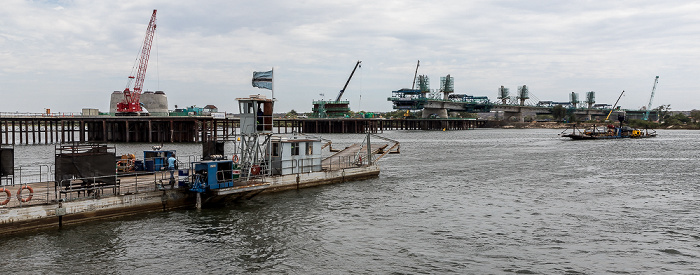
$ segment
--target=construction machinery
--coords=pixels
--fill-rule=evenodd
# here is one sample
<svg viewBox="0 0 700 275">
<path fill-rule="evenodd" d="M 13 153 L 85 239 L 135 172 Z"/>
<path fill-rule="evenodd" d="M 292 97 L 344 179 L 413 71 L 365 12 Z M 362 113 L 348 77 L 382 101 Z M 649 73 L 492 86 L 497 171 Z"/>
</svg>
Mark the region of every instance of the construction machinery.
<svg viewBox="0 0 700 275">
<path fill-rule="evenodd" d="M 613 107 L 610 111 L 608 115 L 606 117 L 605 121 L 608 121 L 610 116 L 617 106 L 617 105 L 619 101 L 623 95 L 624 94 L 624 90 L 623 90 L 618 98 L 615 103 Z"/>
<path fill-rule="evenodd" d="M 342 90 L 341 89 L 335 101 L 337 102 L 340 101 L 341 98 L 344 92 L 353 76 L 357 68 L 360 66 L 361 62 L 361 61 L 358 60 L 355 66 L 345 84 Z"/>
<path fill-rule="evenodd" d="M 140 98 L 147 68 L 152 42 L 156 27 L 156 14 L 157 10 L 153 10 L 152 16 L 148 25 L 144 41 L 137 62 L 134 66 L 134 69 L 138 63 L 138 67 L 136 77 L 129 75 L 127 85 L 123 93 L 124 98 L 121 102 L 117 104 L 117 110 L 116 115 L 125 116 L 149 115 L 140 102 Z M 133 89 L 130 89 L 133 81 L 134 83 Z"/>
<path fill-rule="evenodd" d="M 420 61 L 418 60 L 416 68 L 414 75 L 414 77 L 412 86 L 411 90 L 414 90 L 415 88 L 415 84 L 417 77 L 417 72 L 420 65 Z"/>
<path fill-rule="evenodd" d="M 355 66 L 345 84 L 343 88 L 339 93 L 334 101 L 324 101 L 326 100 L 313 101 L 312 117 L 319 118 L 333 118 L 346 117 L 350 114 L 349 101 L 341 101 L 341 98 L 345 91 L 357 68 L 360 67 L 361 61 L 358 60 Z"/>
<path fill-rule="evenodd" d="M 648 121 L 649 119 L 649 115 L 654 97 L 656 87 L 658 82 L 659 76 L 656 76 L 655 79 L 651 94 L 649 102 L 645 112 L 643 116 L 643 120 Z"/>
</svg>

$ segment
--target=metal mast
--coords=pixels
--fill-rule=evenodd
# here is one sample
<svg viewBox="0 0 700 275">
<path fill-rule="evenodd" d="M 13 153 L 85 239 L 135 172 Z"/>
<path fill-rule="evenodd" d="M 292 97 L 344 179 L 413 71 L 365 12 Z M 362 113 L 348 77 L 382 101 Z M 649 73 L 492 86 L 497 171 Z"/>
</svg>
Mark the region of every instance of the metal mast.
<svg viewBox="0 0 700 275">
<path fill-rule="evenodd" d="M 152 39 L 154 35 L 156 27 L 156 14 L 157 10 L 153 10 L 152 16 L 148 25 L 145 37 L 140 54 L 140 57 L 138 63 L 139 65 L 136 77 L 130 75 L 128 78 L 127 86 L 124 91 L 124 100 L 117 105 L 117 113 L 135 113 L 143 111 L 140 105 L 140 96 L 142 92 L 143 82 L 144 82 L 152 43 Z M 135 78 L 135 83 L 132 91 L 129 87 Z"/>
<path fill-rule="evenodd" d="M 658 82 L 659 76 L 656 76 L 655 79 L 649 102 L 645 113 L 643 117 L 643 120 L 647 121 L 649 117 L 649 114 L 651 109 L 654 96 L 656 87 Z"/>
</svg>

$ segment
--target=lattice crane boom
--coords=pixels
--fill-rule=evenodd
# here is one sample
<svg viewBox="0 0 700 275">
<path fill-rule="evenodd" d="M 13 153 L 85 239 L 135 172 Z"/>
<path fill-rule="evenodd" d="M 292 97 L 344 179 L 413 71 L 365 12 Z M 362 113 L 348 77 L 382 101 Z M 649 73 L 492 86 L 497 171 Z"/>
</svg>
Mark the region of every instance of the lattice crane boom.
<svg viewBox="0 0 700 275">
<path fill-rule="evenodd" d="M 140 98 L 148 64 L 152 42 L 156 27 L 156 14 L 157 10 L 153 10 L 152 16 L 148 25 L 144 41 L 142 46 L 138 63 L 138 68 L 136 76 L 129 76 L 129 80 L 123 94 L 124 94 L 124 100 L 117 105 L 117 113 L 137 113 L 142 111 L 140 104 Z M 133 80 L 135 80 L 133 90 L 129 89 Z"/>
<path fill-rule="evenodd" d="M 340 101 L 343 94 L 353 76 L 355 72 L 359 65 L 360 65 L 361 61 L 358 60 L 354 68 L 346 82 L 343 88 L 339 93 L 335 101 L 337 102 Z"/>
<path fill-rule="evenodd" d="M 643 117 L 643 121 L 644 119 L 645 121 L 649 119 L 649 115 L 654 97 L 656 87 L 658 82 L 659 76 L 656 76 L 653 87 L 648 105 L 645 113 Z"/>
</svg>

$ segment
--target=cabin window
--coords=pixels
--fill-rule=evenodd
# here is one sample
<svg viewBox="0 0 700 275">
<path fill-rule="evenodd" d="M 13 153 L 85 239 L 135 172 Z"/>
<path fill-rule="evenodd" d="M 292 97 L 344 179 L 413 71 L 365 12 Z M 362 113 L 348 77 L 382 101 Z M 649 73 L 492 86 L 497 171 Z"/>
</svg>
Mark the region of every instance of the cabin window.
<svg viewBox="0 0 700 275">
<path fill-rule="evenodd" d="M 306 142 L 306 155 L 311 156 L 309 155 L 313 155 L 313 143 L 311 142 Z"/>
<path fill-rule="evenodd" d="M 280 156 L 279 150 L 280 144 L 278 143 L 272 143 L 272 156 L 276 157 Z"/>
<path fill-rule="evenodd" d="M 254 105 L 247 102 L 240 102 L 240 109 L 243 114 L 247 114 L 254 113 L 253 110 Z"/>
<path fill-rule="evenodd" d="M 298 142 L 295 142 L 291 143 L 291 155 L 299 155 L 299 144 Z"/>
</svg>

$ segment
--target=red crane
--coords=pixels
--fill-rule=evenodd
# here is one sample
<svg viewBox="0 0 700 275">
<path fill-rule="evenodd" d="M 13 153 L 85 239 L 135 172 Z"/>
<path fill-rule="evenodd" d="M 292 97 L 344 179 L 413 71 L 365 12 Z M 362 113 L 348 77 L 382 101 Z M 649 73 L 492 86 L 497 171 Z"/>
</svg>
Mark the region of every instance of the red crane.
<svg viewBox="0 0 700 275">
<path fill-rule="evenodd" d="M 147 68 L 152 42 L 156 27 L 156 14 L 157 10 L 153 10 L 152 16 L 148 25 L 145 37 L 138 62 L 139 65 L 136 77 L 130 76 L 126 87 L 123 93 L 124 97 L 123 101 L 117 104 L 117 115 L 137 115 L 143 111 L 142 107 L 140 105 L 140 97 Z M 135 78 L 135 83 L 132 91 L 129 87 Z"/>
</svg>

